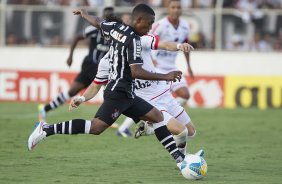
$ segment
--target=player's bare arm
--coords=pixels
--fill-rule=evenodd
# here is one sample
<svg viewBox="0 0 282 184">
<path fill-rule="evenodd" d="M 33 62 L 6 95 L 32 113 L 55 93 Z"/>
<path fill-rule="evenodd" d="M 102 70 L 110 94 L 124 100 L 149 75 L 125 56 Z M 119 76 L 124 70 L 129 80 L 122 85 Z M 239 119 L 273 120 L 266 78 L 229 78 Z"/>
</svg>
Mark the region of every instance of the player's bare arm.
<svg viewBox="0 0 282 184">
<path fill-rule="evenodd" d="M 173 71 L 166 74 L 156 73 L 149 72 L 143 69 L 141 64 L 132 64 L 134 65 L 130 65 L 132 77 L 135 78 L 146 80 L 158 80 L 175 81 L 181 79 L 181 76 L 182 72 L 180 71 Z"/>
<path fill-rule="evenodd" d="M 104 21 L 104 19 L 100 17 L 94 16 L 89 15 L 87 11 L 83 9 L 76 9 L 78 10 L 74 10 L 73 13 L 75 15 L 79 15 L 92 25 L 99 29 L 100 29 L 100 23 Z"/>
<path fill-rule="evenodd" d="M 189 45 L 191 44 L 185 43 L 180 43 L 172 42 L 160 41 L 158 45 L 158 49 L 166 50 L 171 51 L 177 51 L 179 50 L 187 53 L 191 51 L 192 50 L 194 50 L 193 46 Z"/>
<path fill-rule="evenodd" d="M 192 68 L 190 62 L 190 53 L 184 53 L 186 59 L 188 71 L 189 75 L 193 78 L 191 79 L 194 79 L 194 76 Z"/>
<path fill-rule="evenodd" d="M 72 61 L 73 55 L 74 49 L 75 49 L 77 44 L 79 41 L 84 39 L 85 38 L 81 35 L 77 35 L 79 36 L 76 36 L 71 45 L 70 50 L 69 57 L 67 59 L 67 64 L 69 67 L 73 64 L 72 63 L 73 59 Z"/>
<path fill-rule="evenodd" d="M 102 85 L 103 84 L 97 84 L 93 82 L 86 90 L 83 94 L 82 96 L 78 96 L 73 98 L 70 103 L 69 105 L 69 109 L 70 111 L 77 107 L 84 102 L 89 100 L 96 96 Z"/>
</svg>

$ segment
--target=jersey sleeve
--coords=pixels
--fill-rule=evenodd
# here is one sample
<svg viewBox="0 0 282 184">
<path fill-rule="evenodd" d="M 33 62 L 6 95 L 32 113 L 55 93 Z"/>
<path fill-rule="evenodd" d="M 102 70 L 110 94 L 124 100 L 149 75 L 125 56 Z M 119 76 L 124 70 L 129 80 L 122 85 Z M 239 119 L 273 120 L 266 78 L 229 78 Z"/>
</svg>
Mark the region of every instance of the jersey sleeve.
<svg viewBox="0 0 282 184">
<path fill-rule="evenodd" d="M 109 51 L 100 61 L 98 66 L 98 70 L 94 80 L 93 79 L 93 83 L 98 84 L 104 84 L 104 85 L 108 83 L 109 72 L 109 68 L 110 68 L 108 57 L 109 59 Z"/>
<path fill-rule="evenodd" d="M 105 37 L 109 37 L 110 33 L 111 30 L 114 29 L 115 26 L 117 22 L 109 22 L 103 21 L 102 23 L 101 21 L 100 27 L 102 32 Z"/>
<path fill-rule="evenodd" d="M 141 41 L 142 49 L 148 49 L 157 50 L 158 48 L 159 41 L 159 37 L 158 35 L 154 35 L 148 34 L 149 35 L 145 35 L 141 37 Z"/>
<path fill-rule="evenodd" d="M 154 23 L 150 32 L 150 34 L 157 35 L 161 35 L 162 34 L 162 30 L 161 27 L 162 27 L 160 23 L 161 22 L 158 22 Z"/>
<path fill-rule="evenodd" d="M 130 38 L 130 41 L 127 47 L 127 59 L 129 63 L 129 65 L 134 64 L 143 64 L 143 61 L 141 55 L 142 48 L 141 47 L 141 42 L 140 37 L 136 36 L 137 37 L 133 37 L 132 41 Z"/>
<path fill-rule="evenodd" d="M 83 36 L 84 38 L 95 37 L 98 35 L 98 29 L 96 27 L 92 26 L 87 26 L 84 31 L 83 34 Z"/>
</svg>

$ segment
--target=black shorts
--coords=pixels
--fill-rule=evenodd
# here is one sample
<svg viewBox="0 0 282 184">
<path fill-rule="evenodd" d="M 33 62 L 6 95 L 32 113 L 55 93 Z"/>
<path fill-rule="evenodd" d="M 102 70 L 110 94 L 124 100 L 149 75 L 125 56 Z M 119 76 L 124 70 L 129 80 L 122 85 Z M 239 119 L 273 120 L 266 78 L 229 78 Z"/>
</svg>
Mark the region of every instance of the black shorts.
<svg viewBox="0 0 282 184">
<path fill-rule="evenodd" d="M 88 59 L 88 57 L 85 57 L 82 65 L 80 73 L 76 76 L 75 81 L 83 84 L 87 87 L 92 83 L 97 73 L 98 68 L 98 64 L 96 64 Z"/>
<path fill-rule="evenodd" d="M 99 118 L 100 119 L 109 125 L 112 125 L 117 119 L 121 114 L 123 114 L 128 117 L 132 118 L 135 122 L 138 122 L 140 117 L 145 115 L 146 114 L 151 110 L 154 108 L 151 104 L 141 98 L 137 96 L 134 98 L 128 98 L 127 94 L 125 92 L 115 91 L 104 91 L 104 101 L 103 103 L 98 110 L 95 116 L 95 118 Z"/>
</svg>

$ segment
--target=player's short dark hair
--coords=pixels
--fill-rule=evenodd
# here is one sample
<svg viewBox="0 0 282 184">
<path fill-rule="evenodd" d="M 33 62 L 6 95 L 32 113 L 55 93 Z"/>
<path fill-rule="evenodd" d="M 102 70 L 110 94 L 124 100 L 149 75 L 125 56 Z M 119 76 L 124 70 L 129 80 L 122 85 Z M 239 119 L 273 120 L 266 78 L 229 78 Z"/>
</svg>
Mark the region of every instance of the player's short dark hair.
<svg viewBox="0 0 282 184">
<path fill-rule="evenodd" d="M 109 7 L 105 7 L 103 10 L 103 12 L 108 11 L 114 11 L 114 8 L 110 6 Z"/>
<path fill-rule="evenodd" d="M 114 15 L 110 16 L 108 16 L 105 18 L 106 22 L 114 22 L 123 23 L 122 19 Z"/>
<path fill-rule="evenodd" d="M 153 9 L 147 5 L 145 4 L 137 4 L 139 5 L 135 6 L 132 12 L 132 18 L 134 19 L 143 14 L 143 15 L 148 14 L 155 16 L 155 13 Z"/>
<path fill-rule="evenodd" d="M 170 5 L 171 2 L 180 2 L 181 4 L 181 0 L 169 0 L 168 4 L 166 5 Z"/>
</svg>

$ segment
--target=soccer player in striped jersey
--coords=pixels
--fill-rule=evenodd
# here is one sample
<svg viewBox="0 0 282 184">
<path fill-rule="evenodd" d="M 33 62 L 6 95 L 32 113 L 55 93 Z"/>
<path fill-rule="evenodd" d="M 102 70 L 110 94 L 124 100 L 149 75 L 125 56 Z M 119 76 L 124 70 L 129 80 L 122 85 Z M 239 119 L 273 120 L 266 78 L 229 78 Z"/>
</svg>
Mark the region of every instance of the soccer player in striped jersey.
<svg viewBox="0 0 282 184">
<path fill-rule="evenodd" d="M 132 21 L 131 25 L 126 25 L 119 22 L 105 22 L 102 18 L 89 16 L 85 10 L 75 10 L 74 14 L 80 15 L 92 25 L 102 30 L 104 36 L 111 41 L 109 53 L 110 72 L 109 79 L 104 91 L 104 101 L 98 110 L 93 120 L 74 119 L 50 125 L 44 122 L 39 122 L 34 130 L 30 135 L 28 141 L 28 149 L 31 150 L 46 137 L 57 134 L 92 134 L 99 135 L 114 123 L 121 114 L 123 114 L 134 119 L 137 123 L 140 119 L 152 122 L 156 137 L 178 164 L 184 160 L 185 155 L 179 151 L 173 138 L 164 122 L 164 115 L 159 110 L 135 94 L 134 90 L 135 82 L 135 78 L 150 80 L 156 80 L 175 81 L 180 79 L 182 73 L 179 71 L 170 72 L 166 74 L 154 73 L 147 71 L 142 68 L 143 62 L 141 55 L 141 44 L 140 37 L 148 33 L 155 19 L 155 13 L 150 7 L 144 4 L 139 4 L 132 10 Z M 80 101 L 87 100 L 81 96 Z"/>
<path fill-rule="evenodd" d="M 142 98 L 147 101 L 160 110 L 165 114 L 164 119 L 165 123 L 168 127 L 169 131 L 174 135 L 174 138 L 179 149 L 186 153 L 186 142 L 194 137 L 196 133 L 194 126 L 190 118 L 182 106 L 180 106 L 170 92 L 170 88 L 171 82 L 162 81 L 158 81 L 144 80 L 136 79 L 136 83 L 135 88 L 136 95 Z M 141 53 L 144 63 L 142 66 L 147 71 L 155 72 L 155 68 L 152 61 L 150 54 L 151 50 L 159 49 L 175 51 L 180 50 L 185 52 L 189 52 L 192 47 L 188 43 L 180 44 L 169 42 L 159 42 L 158 36 L 149 35 L 145 35 L 141 37 L 142 55 Z M 93 82 L 87 89 L 82 98 L 88 100 L 94 97 L 98 92 L 100 88 L 104 83 L 105 86 L 108 82 L 109 72 L 109 53 L 107 53 L 101 61 L 100 61 L 97 74 Z M 143 122 L 141 122 L 142 126 L 140 125 L 136 135 L 136 139 L 142 135 L 149 135 L 154 134 L 154 129 L 149 126 Z M 81 97 L 77 97 L 71 100 L 70 109 L 78 107 L 80 105 L 81 101 L 80 102 Z M 133 123 L 133 122 L 130 118 L 126 118 L 131 120 L 129 125 L 125 128 L 129 128 Z M 124 131 L 123 134 L 127 134 Z M 122 124 L 119 128 L 121 128 Z"/>
<path fill-rule="evenodd" d="M 79 41 L 84 40 L 89 40 L 89 48 L 88 54 L 84 59 L 82 64 L 80 73 L 76 77 L 72 83 L 69 90 L 65 92 L 61 92 L 56 98 L 47 104 L 40 104 L 38 108 L 39 114 L 39 121 L 46 121 L 46 114 L 51 110 L 53 110 L 64 104 L 67 100 L 76 95 L 82 90 L 88 87 L 94 79 L 97 72 L 98 64 L 102 57 L 108 52 L 109 48 L 109 43 L 104 38 L 100 30 L 93 26 L 91 24 L 85 28 L 84 33 L 77 35 L 73 41 L 71 45 L 69 56 L 67 60 L 67 66 L 71 67 L 73 60 L 73 56 L 74 50 Z M 113 16 L 114 11 L 113 7 L 106 7 L 103 11 L 103 18 L 106 19 Z M 117 126 L 114 127 L 117 128 Z"/>
</svg>

